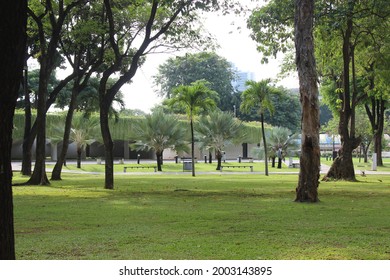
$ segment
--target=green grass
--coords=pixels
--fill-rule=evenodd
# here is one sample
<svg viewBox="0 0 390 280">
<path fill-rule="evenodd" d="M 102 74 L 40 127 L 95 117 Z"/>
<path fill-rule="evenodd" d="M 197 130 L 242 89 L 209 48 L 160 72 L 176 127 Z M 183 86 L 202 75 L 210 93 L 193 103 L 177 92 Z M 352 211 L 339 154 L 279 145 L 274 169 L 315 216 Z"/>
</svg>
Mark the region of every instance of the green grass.
<svg viewBox="0 0 390 280">
<path fill-rule="evenodd" d="M 16 250 L 18 259 L 390 259 L 390 175 L 359 177 L 360 182 L 321 182 L 319 192 L 320 204 L 302 204 L 293 202 L 298 175 L 234 175 L 230 174 L 212 175 L 199 175 L 194 178 L 188 173 L 181 175 L 162 174 L 158 176 L 136 175 L 116 175 L 115 190 L 106 190 L 102 188 L 104 180 L 103 175 L 63 174 L 63 181 L 53 183 L 49 186 L 14 187 Z M 14 182 L 25 181 L 21 176 L 15 175 Z"/>
</svg>

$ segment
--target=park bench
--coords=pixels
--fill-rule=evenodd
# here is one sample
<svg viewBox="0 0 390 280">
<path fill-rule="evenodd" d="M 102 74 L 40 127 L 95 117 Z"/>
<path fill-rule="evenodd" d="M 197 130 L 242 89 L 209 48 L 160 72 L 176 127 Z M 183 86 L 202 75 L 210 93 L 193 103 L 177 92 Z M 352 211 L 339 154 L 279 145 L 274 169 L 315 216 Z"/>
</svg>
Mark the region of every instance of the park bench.
<svg viewBox="0 0 390 280">
<path fill-rule="evenodd" d="M 291 163 L 290 167 L 295 168 L 299 168 L 300 167 L 300 163 L 298 162 L 295 162 Z"/>
<path fill-rule="evenodd" d="M 251 165 L 252 166 L 244 165 L 224 165 L 226 166 L 221 166 L 220 170 L 222 173 L 223 168 L 250 168 L 251 172 L 253 172 L 253 166 Z"/>
<path fill-rule="evenodd" d="M 157 172 L 157 167 L 155 166 L 125 166 L 123 170 L 125 174 L 128 168 L 131 169 L 145 169 L 154 168 L 154 172 Z"/>
</svg>

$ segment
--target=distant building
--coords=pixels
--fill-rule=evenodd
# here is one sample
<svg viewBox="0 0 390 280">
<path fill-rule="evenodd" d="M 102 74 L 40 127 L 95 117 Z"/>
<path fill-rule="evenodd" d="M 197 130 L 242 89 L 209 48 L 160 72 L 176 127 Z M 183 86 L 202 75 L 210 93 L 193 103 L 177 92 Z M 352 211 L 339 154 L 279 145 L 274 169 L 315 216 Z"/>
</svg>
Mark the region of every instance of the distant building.
<svg viewBox="0 0 390 280">
<path fill-rule="evenodd" d="M 233 68 L 235 71 L 236 75 L 236 79 L 232 81 L 232 85 L 235 90 L 241 92 L 242 92 L 247 88 L 245 84 L 247 80 L 254 80 L 255 78 L 255 76 L 253 72 L 246 72 L 238 70 L 234 65 Z"/>
</svg>

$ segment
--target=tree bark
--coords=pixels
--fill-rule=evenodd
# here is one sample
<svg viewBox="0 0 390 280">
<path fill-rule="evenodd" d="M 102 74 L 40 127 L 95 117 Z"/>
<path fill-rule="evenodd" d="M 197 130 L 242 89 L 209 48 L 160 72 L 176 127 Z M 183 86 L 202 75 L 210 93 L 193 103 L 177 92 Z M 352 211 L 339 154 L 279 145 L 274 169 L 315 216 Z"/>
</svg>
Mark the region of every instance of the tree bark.
<svg viewBox="0 0 390 280">
<path fill-rule="evenodd" d="M 351 42 L 351 37 L 353 33 L 352 7 L 350 12 L 350 15 L 347 15 L 347 25 L 343 40 L 343 81 L 342 108 L 340 111 L 339 131 L 341 142 L 341 148 L 339 151 L 338 156 L 334 161 L 329 171 L 323 180 L 334 179 L 339 180 L 341 179 L 351 181 L 356 181 L 355 172 L 352 157 L 353 150 L 357 148 L 361 141 L 360 137 L 355 138 L 355 110 L 356 102 L 354 102 L 356 98 L 356 94 L 355 90 L 352 99 L 352 106 L 351 103 L 350 74 L 350 65 L 353 49 Z M 350 2 L 353 7 L 354 2 Z"/>
<path fill-rule="evenodd" d="M 25 97 L 24 95 L 25 102 L 24 100 L 25 106 L 24 110 L 25 112 L 25 121 L 24 134 L 22 152 L 23 150 L 22 166 L 21 171 L 22 175 L 31 176 L 32 169 L 32 165 L 31 163 L 32 159 L 32 155 L 30 145 L 29 146 L 31 135 L 31 128 L 32 118 L 31 109 L 30 94 L 28 88 L 28 76 L 27 61 L 25 61 L 24 78 L 24 89 Z"/>
<path fill-rule="evenodd" d="M 159 151 L 157 152 L 156 153 L 157 169 L 157 170 L 161 172 L 162 170 L 162 163 L 163 153 Z"/>
<path fill-rule="evenodd" d="M 191 137 L 191 150 L 192 168 L 192 176 L 195 177 L 195 144 L 194 131 L 193 118 L 192 109 L 190 115 L 190 119 Z"/>
<path fill-rule="evenodd" d="M 0 56 L 0 120 L 0 260 L 6 260 L 15 259 L 14 219 L 13 214 L 11 151 L 12 143 L 13 120 L 18 92 L 22 78 L 22 71 L 24 63 L 24 57 L 26 46 L 27 3 L 26 0 L 3 1 L 0 11 L 0 47 L 1 51 Z"/>
<path fill-rule="evenodd" d="M 217 163 L 217 167 L 216 170 L 221 170 L 222 160 L 222 152 L 218 150 L 216 152 Z"/>
<path fill-rule="evenodd" d="M 302 108 L 301 127 L 302 132 L 299 181 L 296 190 L 296 202 L 318 202 L 318 192 L 320 165 L 319 130 L 320 126 L 319 115 L 318 87 L 317 82 L 318 81 L 314 53 L 313 31 L 314 5 L 314 1 L 310 0 L 295 0 L 295 35 L 296 63 L 298 72 L 299 80 L 300 100 Z"/>
</svg>

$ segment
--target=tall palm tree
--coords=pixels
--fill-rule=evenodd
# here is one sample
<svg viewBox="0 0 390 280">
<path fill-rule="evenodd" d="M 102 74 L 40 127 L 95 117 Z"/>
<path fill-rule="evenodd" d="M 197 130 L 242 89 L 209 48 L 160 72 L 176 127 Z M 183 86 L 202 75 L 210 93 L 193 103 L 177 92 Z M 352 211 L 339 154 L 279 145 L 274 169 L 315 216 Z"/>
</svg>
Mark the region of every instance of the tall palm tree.
<svg viewBox="0 0 390 280">
<path fill-rule="evenodd" d="M 199 121 L 195 127 L 198 137 L 197 137 L 201 147 L 209 151 L 214 150 L 218 162 L 216 170 L 220 170 L 223 153 L 225 147 L 231 144 L 238 142 L 241 137 L 242 139 L 242 123 L 240 122 L 229 113 L 220 111 L 215 111 L 206 116 L 202 116 Z"/>
<path fill-rule="evenodd" d="M 192 169 L 192 176 L 195 176 L 195 168 L 194 163 L 195 159 L 194 152 L 194 145 L 195 141 L 194 136 L 194 116 L 198 114 L 201 110 L 206 111 L 215 108 L 218 100 L 218 94 L 214 91 L 211 90 L 208 86 L 208 82 L 204 80 L 198 80 L 188 85 L 181 85 L 177 87 L 173 90 L 172 96 L 167 102 L 168 106 L 173 107 L 176 105 L 183 107 L 190 121 L 191 135 L 191 147 Z"/>
<path fill-rule="evenodd" d="M 174 149 L 178 152 L 188 150 L 188 143 L 186 140 L 186 131 L 183 125 L 174 115 L 166 114 L 161 110 L 155 110 L 152 114 L 144 116 L 146 117 L 138 120 L 134 125 L 132 135 L 133 139 L 138 141 L 130 146 L 138 150 L 154 150 L 156 154 L 158 171 L 162 171 L 161 164 L 162 166 L 162 161 L 163 151 L 168 148 Z"/>
<path fill-rule="evenodd" d="M 264 151 L 265 157 L 265 175 L 268 176 L 268 167 L 267 148 L 265 132 L 264 127 L 264 113 L 267 109 L 273 115 L 274 108 L 270 96 L 276 92 L 269 84 L 271 79 L 267 79 L 259 82 L 254 81 L 250 80 L 246 82 L 247 88 L 241 95 L 242 99 L 242 102 L 240 107 L 242 111 L 249 113 L 251 110 L 255 109 L 260 116 L 262 134 L 263 138 Z"/>
</svg>

